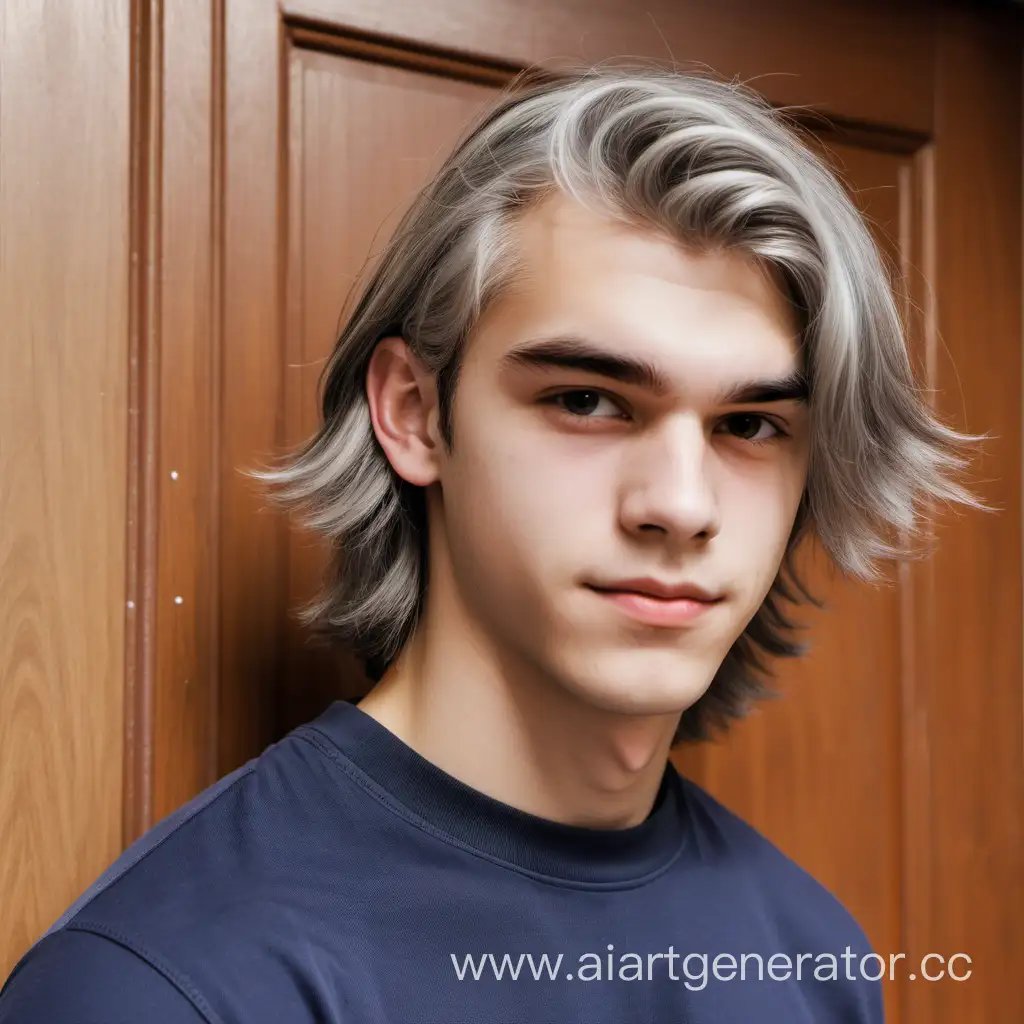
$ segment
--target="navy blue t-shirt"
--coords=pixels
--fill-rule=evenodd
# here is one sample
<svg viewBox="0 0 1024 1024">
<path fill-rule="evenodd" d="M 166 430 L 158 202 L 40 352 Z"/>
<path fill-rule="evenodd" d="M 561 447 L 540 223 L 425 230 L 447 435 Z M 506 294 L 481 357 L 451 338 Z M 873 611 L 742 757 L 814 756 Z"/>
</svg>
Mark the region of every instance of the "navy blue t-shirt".
<svg viewBox="0 0 1024 1024">
<path fill-rule="evenodd" d="M 860 958 L 871 950 L 862 931 L 834 897 L 760 835 L 668 765 L 652 812 L 644 822 L 621 831 L 568 826 L 522 812 L 472 789 L 426 760 L 355 705 L 339 701 L 170 815 L 128 848 L 22 958 L 0 993 L 0 1024 L 591 1024 L 870 1024 L 882 1021 L 881 983 L 862 978 Z"/>
</svg>

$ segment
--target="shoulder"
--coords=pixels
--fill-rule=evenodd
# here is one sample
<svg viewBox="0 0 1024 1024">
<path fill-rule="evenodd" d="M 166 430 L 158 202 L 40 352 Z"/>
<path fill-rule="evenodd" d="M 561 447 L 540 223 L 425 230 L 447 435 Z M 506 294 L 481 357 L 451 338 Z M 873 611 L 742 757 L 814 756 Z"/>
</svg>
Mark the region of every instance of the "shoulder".
<svg viewBox="0 0 1024 1024">
<path fill-rule="evenodd" d="M 80 1024 L 112 1024 L 123 1018 L 112 1013 L 76 1011 L 80 999 L 114 999 L 96 979 L 124 975 L 136 977 L 138 999 L 163 1009 L 163 1002 L 185 1001 L 184 1017 L 168 1016 L 169 1021 L 219 1020 L 213 1016 L 188 1018 L 188 1004 L 217 1007 L 223 1018 L 304 1020 L 303 987 L 294 977 L 296 954 L 325 933 L 328 903 L 336 910 L 330 925 L 343 933 L 360 875 L 353 863 L 369 873 L 374 864 L 373 813 L 380 814 L 377 804 L 334 767 L 318 749 L 293 732 L 196 796 L 137 839 L 100 875 L 23 958 L 9 982 L 15 1006 L 30 998 L 44 1008 L 71 1000 L 68 1019 Z M 0 1024 L 33 1024 L 44 1021 L 62 1022 L 66 1017 L 9 1010 L 1 1000 Z M 88 986 L 72 1000 L 63 980 L 88 976 Z M 162 1022 L 158 1013 L 140 1012 L 123 1019 Z M 47 988 L 46 977 L 62 979 Z"/>
<path fill-rule="evenodd" d="M 760 923 L 759 934 L 767 952 L 781 955 L 780 968 L 795 973 L 817 1019 L 839 1019 L 863 1022 L 884 1021 L 882 989 L 872 945 L 858 921 L 830 890 L 794 861 L 757 830 L 694 783 L 680 776 L 683 793 L 694 826 L 695 860 L 717 877 L 716 891 L 728 894 L 725 899 L 745 914 L 754 914 Z"/>
<path fill-rule="evenodd" d="M 327 820 L 337 826 L 348 818 L 344 789 L 331 788 L 321 765 L 322 755 L 292 733 L 219 780 L 157 823 L 120 854 L 50 928 L 52 933 L 66 926 L 140 936 L 147 941 L 205 932 L 219 922 L 226 922 L 235 911 L 255 912 L 263 895 L 274 898 L 276 887 L 285 883 L 287 869 L 296 863 Z M 301 861 L 309 870 L 319 866 L 319 861 L 306 855 Z"/>
<path fill-rule="evenodd" d="M 847 943 L 859 953 L 870 952 L 870 946 L 863 930 L 850 912 L 833 893 L 756 829 L 693 782 L 680 776 L 684 796 L 695 826 L 695 841 L 702 859 L 733 875 L 736 882 L 756 889 L 759 900 L 768 909 L 782 937 L 795 941 L 819 943 L 819 948 L 832 948 L 840 942 L 840 951 Z"/>
<path fill-rule="evenodd" d="M 80 1024 L 84 1021 L 108 1024 L 135 1024 L 143 1020 L 156 1024 L 216 1024 L 216 1018 L 199 1009 L 204 1004 L 130 948 L 108 937 L 75 929 L 62 929 L 46 935 L 24 955 L 0 991 L 0 1024 Z"/>
</svg>

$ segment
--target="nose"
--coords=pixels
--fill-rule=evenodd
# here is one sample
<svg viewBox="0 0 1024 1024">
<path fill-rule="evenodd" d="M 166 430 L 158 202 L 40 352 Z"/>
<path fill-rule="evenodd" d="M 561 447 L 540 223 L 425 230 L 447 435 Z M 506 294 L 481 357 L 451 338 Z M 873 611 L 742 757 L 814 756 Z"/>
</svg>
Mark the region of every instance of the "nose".
<svg viewBox="0 0 1024 1024">
<path fill-rule="evenodd" d="M 644 439 L 641 447 L 630 449 L 620 505 L 620 518 L 623 528 L 632 535 L 659 534 L 665 541 L 684 546 L 712 539 L 721 530 L 720 511 L 713 478 L 712 452 L 699 417 L 687 416 L 665 424 L 659 433 Z"/>
</svg>

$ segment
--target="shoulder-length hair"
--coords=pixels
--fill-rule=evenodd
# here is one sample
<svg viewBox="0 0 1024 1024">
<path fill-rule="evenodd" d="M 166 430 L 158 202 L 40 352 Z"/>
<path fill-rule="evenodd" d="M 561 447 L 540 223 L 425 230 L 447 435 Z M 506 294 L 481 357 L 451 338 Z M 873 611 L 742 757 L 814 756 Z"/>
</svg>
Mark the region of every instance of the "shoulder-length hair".
<svg viewBox="0 0 1024 1024">
<path fill-rule="evenodd" d="M 549 81 L 514 82 L 467 132 L 400 222 L 346 323 L 321 378 L 322 424 L 314 436 L 274 468 L 253 472 L 281 503 L 330 540 L 332 556 L 321 594 L 299 616 L 309 626 L 351 647 L 375 682 L 411 636 L 424 601 L 427 571 L 425 505 L 421 490 L 396 474 L 372 430 L 364 381 L 370 356 L 381 337 L 399 333 L 437 380 L 441 433 L 450 451 L 453 444 L 451 411 L 465 339 L 481 315 L 518 269 L 510 228 L 522 212 L 555 189 L 605 214 L 664 233 L 697 251 L 736 249 L 779 273 L 799 314 L 801 355 L 809 387 L 810 455 L 807 481 L 780 571 L 762 605 L 726 656 L 706 694 L 682 714 L 675 741 L 704 739 L 767 694 L 765 657 L 803 654 L 782 603 L 817 602 L 797 577 L 792 556 L 802 538 L 812 531 L 841 572 L 877 581 L 879 558 L 918 557 L 924 508 L 935 501 L 986 507 L 957 482 L 965 444 L 981 438 L 956 432 L 933 416 L 914 377 L 889 270 L 860 215 L 837 178 L 801 138 L 801 130 L 744 85 L 634 62 L 576 68 Z"/>
</svg>

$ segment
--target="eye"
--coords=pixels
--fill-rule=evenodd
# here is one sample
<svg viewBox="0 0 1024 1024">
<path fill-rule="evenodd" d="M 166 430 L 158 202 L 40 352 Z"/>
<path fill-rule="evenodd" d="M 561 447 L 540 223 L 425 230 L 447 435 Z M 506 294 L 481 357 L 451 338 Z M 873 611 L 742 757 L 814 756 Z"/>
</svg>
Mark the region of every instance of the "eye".
<svg viewBox="0 0 1024 1024">
<path fill-rule="evenodd" d="M 733 436 L 750 443 L 761 444 L 786 436 L 784 432 L 775 422 L 760 414 L 748 413 L 736 413 L 723 418 L 722 423 Z"/>
<path fill-rule="evenodd" d="M 574 418 L 580 420 L 614 418 L 624 418 L 625 414 L 616 402 L 602 392 L 595 389 L 575 389 L 561 392 L 547 397 L 544 402 L 555 406 Z M 602 402 L 613 411 L 610 415 L 594 415 L 595 410 L 601 407 Z"/>
</svg>

